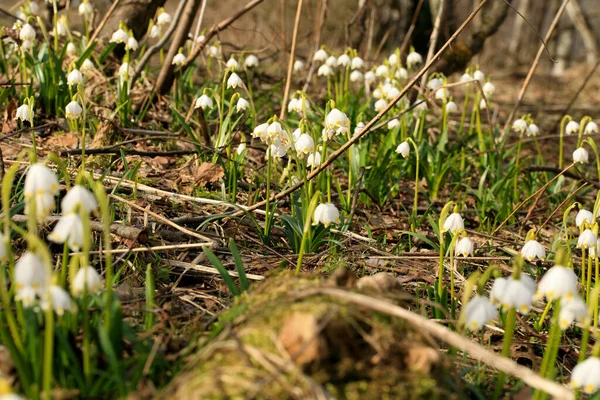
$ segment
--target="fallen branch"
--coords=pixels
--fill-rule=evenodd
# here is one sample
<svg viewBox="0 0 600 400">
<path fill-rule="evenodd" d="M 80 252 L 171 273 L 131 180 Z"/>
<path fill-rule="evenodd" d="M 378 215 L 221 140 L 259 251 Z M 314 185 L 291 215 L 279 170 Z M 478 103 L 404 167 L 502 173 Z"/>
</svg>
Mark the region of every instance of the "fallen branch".
<svg viewBox="0 0 600 400">
<path fill-rule="evenodd" d="M 214 275 L 221 275 L 216 268 L 205 266 L 184 262 L 172 260 L 165 260 L 164 262 L 168 265 L 175 267 L 182 268 L 186 270 L 191 270 L 203 273 Z M 265 279 L 265 277 L 261 275 L 251 274 L 246 273 L 246 276 L 248 279 L 256 281 L 261 281 Z M 235 277 L 239 277 L 238 273 L 234 271 L 227 271 L 229 275 Z"/>
<path fill-rule="evenodd" d="M 298 297 L 302 298 L 316 296 L 327 296 L 335 298 L 406 320 L 412 324 L 418 329 L 426 332 L 453 347 L 458 349 L 474 359 L 484 363 L 496 369 L 521 380 L 533 388 L 540 390 L 562 400 L 571 400 L 576 397 L 571 389 L 542 377 L 530 369 L 518 364 L 512 360 L 497 354 L 440 324 L 432 321 L 420 315 L 386 301 L 336 288 L 318 288 L 301 293 Z"/>
</svg>

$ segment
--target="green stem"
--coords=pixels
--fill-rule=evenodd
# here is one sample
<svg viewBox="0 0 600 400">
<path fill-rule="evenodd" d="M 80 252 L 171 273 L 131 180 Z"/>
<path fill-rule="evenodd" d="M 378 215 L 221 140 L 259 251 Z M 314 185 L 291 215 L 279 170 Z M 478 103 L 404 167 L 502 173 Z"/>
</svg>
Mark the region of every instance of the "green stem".
<svg viewBox="0 0 600 400">
<path fill-rule="evenodd" d="M 511 307 L 507 313 L 505 331 L 504 335 L 503 342 L 502 356 L 506 357 L 510 357 L 510 351 L 515 327 L 516 317 L 516 309 Z M 506 376 L 506 372 L 501 372 L 498 376 L 494 393 L 493 399 L 499 399 L 502 394 L 504 384 Z"/>
</svg>

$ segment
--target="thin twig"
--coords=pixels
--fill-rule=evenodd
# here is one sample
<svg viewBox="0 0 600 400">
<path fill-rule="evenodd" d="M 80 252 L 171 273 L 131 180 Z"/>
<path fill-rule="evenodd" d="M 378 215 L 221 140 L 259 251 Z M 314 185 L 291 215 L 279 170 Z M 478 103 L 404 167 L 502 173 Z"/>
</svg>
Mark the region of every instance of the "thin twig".
<svg viewBox="0 0 600 400">
<path fill-rule="evenodd" d="M 292 41 L 289 59 L 288 64 L 288 68 L 283 100 L 279 119 L 284 120 L 287 108 L 286 106 L 289 95 L 290 86 L 291 86 L 293 67 L 294 61 L 298 30 L 302 8 L 303 0 L 298 0 L 298 4 L 297 9 L 294 26 Z"/>
<path fill-rule="evenodd" d="M 432 33 L 430 39 L 429 47 L 426 61 L 428 62 L 431 60 L 434 54 L 438 39 L 441 26 L 442 17 L 445 11 L 445 0 L 439 0 L 438 7 L 438 12 L 435 21 Z M 426 86 L 427 82 L 428 74 L 428 70 L 426 70 L 421 79 L 420 93 L 422 93 Z"/>
<path fill-rule="evenodd" d="M 110 17 L 116 9 L 119 4 L 121 0 L 115 0 L 112 4 L 95 30 L 92 36 L 89 41 L 90 44 L 94 42 L 97 37 Z"/>
<path fill-rule="evenodd" d="M 220 275 L 219 271 L 215 268 L 206 266 L 198 265 L 180 261 L 170 260 L 163 260 L 166 264 L 174 267 L 183 268 L 187 270 L 193 270 L 198 272 L 211 274 L 214 275 Z M 250 280 L 261 281 L 265 279 L 265 277 L 261 275 L 246 273 L 246 277 Z M 237 272 L 228 270 L 228 275 L 235 277 L 239 277 Z"/>
<path fill-rule="evenodd" d="M 405 53 L 411 38 L 416 25 L 419 13 L 424 2 L 424 0 L 419 0 L 416 7 L 415 6 L 415 11 L 412 17 L 411 23 L 407 32 L 400 47 L 400 57 L 402 57 Z"/>
</svg>

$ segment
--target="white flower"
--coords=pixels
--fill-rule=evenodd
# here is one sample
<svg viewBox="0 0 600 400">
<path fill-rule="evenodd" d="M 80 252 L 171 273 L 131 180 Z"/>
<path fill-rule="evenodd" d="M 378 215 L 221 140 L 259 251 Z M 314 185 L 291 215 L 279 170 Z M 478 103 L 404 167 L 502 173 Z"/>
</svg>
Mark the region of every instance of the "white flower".
<svg viewBox="0 0 600 400">
<path fill-rule="evenodd" d="M 428 105 L 426 101 L 424 100 L 418 100 L 414 103 L 416 103 L 415 108 L 416 111 L 424 112 L 428 110 Z"/>
<path fill-rule="evenodd" d="M 27 24 L 24 24 L 19 33 L 19 38 L 23 41 L 27 40 L 32 41 L 36 38 L 36 33 L 34 28 L 29 23 L 25 23 Z"/>
<path fill-rule="evenodd" d="M 388 60 L 389 64 L 393 66 L 397 65 L 399 61 L 396 53 L 392 53 L 388 58 Z"/>
<path fill-rule="evenodd" d="M 327 228 L 331 223 L 340 223 L 339 212 L 335 205 L 331 203 L 320 203 L 316 208 L 314 212 L 313 219 L 313 225 L 317 225 L 321 222 Z"/>
<path fill-rule="evenodd" d="M 498 312 L 495 306 L 484 296 L 476 295 L 467 304 L 464 309 L 462 318 L 463 318 L 465 326 L 472 331 L 478 331 L 486 324 L 492 324 L 498 317 Z"/>
<path fill-rule="evenodd" d="M 220 56 L 221 52 L 221 51 L 220 47 L 216 46 L 210 46 L 208 49 L 209 56 L 213 57 L 217 58 L 216 57 Z"/>
<path fill-rule="evenodd" d="M 483 84 L 485 79 L 485 75 L 482 71 L 478 70 L 476 70 L 473 74 L 473 78 Z"/>
<path fill-rule="evenodd" d="M 579 132 L 580 126 L 578 122 L 572 120 L 566 125 L 565 132 L 568 135 Z"/>
<path fill-rule="evenodd" d="M 473 76 L 467 73 L 464 73 L 459 80 L 459 82 L 463 83 L 468 82 L 470 82 L 474 80 Z"/>
<path fill-rule="evenodd" d="M 80 116 L 83 110 L 82 108 L 77 101 L 71 101 L 65 108 L 65 114 L 67 118 L 76 118 Z"/>
<path fill-rule="evenodd" d="M 396 153 L 401 155 L 405 158 L 409 155 L 410 151 L 410 146 L 408 142 L 406 141 L 405 141 L 400 144 L 397 147 L 395 151 Z"/>
<path fill-rule="evenodd" d="M 237 102 L 236 107 L 237 112 L 239 112 L 243 110 L 246 110 L 250 105 L 248 101 L 240 97 Z"/>
<path fill-rule="evenodd" d="M 462 216 L 458 213 L 454 212 L 448 216 L 445 220 L 441 229 L 442 233 L 449 231 L 453 234 L 456 234 L 459 230 L 464 229 L 464 222 Z"/>
<path fill-rule="evenodd" d="M 9 243 L 6 238 L 1 232 L 0 234 L 0 262 L 4 262 L 7 261 L 8 253 Z"/>
<path fill-rule="evenodd" d="M 14 273 L 14 283 L 17 290 L 29 287 L 38 292 L 47 285 L 46 268 L 42 260 L 38 256 L 27 250 L 15 264 Z"/>
<path fill-rule="evenodd" d="M 171 23 L 172 19 L 172 17 L 167 13 L 163 11 L 163 12 L 160 13 L 157 18 L 157 25 L 161 26 L 166 25 Z"/>
<path fill-rule="evenodd" d="M 431 90 L 435 90 L 442 86 L 444 83 L 443 78 L 431 78 L 427 84 L 427 87 Z"/>
<path fill-rule="evenodd" d="M 402 67 L 398 69 L 395 74 L 395 77 L 399 79 L 407 79 L 408 77 L 408 72 L 404 67 L 403 69 Z"/>
<path fill-rule="evenodd" d="M 112 43 L 127 43 L 129 36 L 123 29 L 120 28 L 112 34 L 110 41 Z"/>
<path fill-rule="evenodd" d="M 74 307 L 73 303 L 69 295 L 65 290 L 60 287 L 56 285 L 52 285 L 47 292 L 43 294 L 42 299 L 41 306 L 43 310 L 51 309 L 55 311 L 57 315 L 62 316 L 65 311 L 73 311 Z"/>
<path fill-rule="evenodd" d="M 335 68 L 338 64 L 338 62 L 337 58 L 333 56 L 330 56 L 326 59 L 325 64 L 331 68 Z"/>
<path fill-rule="evenodd" d="M 572 269 L 559 265 L 555 265 L 546 272 L 538 284 L 538 289 L 535 296 L 538 299 L 544 297 L 549 301 L 560 299 L 572 300 L 577 294 L 577 276 Z"/>
<path fill-rule="evenodd" d="M 577 247 L 578 248 L 594 250 L 594 255 L 595 253 L 595 249 L 597 245 L 597 240 L 596 236 L 591 229 L 585 229 L 578 238 Z"/>
<path fill-rule="evenodd" d="M 592 356 L 575 366 L 572 372 L 570 385 L 574 388 L 582 388 L 585 393 L 591 394 L 597 391 L 600 386 L 600 358 Z"/>
<path fill-rule="evenodd" d="M 238 70 L 239 66 L 239 63 L 233 58 L 231 58 L 227 61 L 226 66 L 227 68 L 231 68 L 235 71 Z"/>
<path fill-rule="evenodd" d="M 122 79 L 126 79 L 133 75 L 134 73 L 133 67 L 130 66 L 129 63 L 125 62 L 120 67 L 118 73 L 120 78 Z"/>
<path fill-rule="evenodd" d="M 75 45 L 71 42 L 70 41 L 67 45 L 66 52 L 67 55 L 72 56 L 76 56 L 77 54 L 77 49 Z M 83 67 L 82 68 L 83 70 Z"/>
<path fill-rule="evenodd" d="M 350 65 L 352 61 L 348 55 L 346 54 L 342 54 L 337 60 L 337 65 L 342 65 L 340 66 L 346 67 L 350 66 Z"/>
<path fill-rule="evenodd" d="M 437 89 L 435 93 L 435 98 L 439 100 L 445 101 L 448 97 L 449 96 L 449 92 L 447 88 L 439 88 L 441 89 Z"/>
<path fill-rule="evenodd" d="M 259 65 L 259 61 L 258 57 L 252 54 L 251 54 L 247 56 L 244 61 L 244 65 L 248 68 L 253 68 L 258 66 Z"/>
<path fill-rule="evenodd" d="M 246 144 L 244 143 L 240 143 L 237 148 L 236 150 L 236 154 L 238 155 L 242 155 L 246 149 Z"/>
<path fill-rule="evenodd" d="M 353 134 L 354 135 L 356 135 L 360 133 L 365 126 L 365 124 L 361 121 L 362 122 L 358 122 L 354 129 Z"/>
<path fill-rule="evenodd" d="M 573 153 L 573 161 L 576 163 L 589 163 L 589 154 L 585 148 L 581 147 L 578 147 Z"/>
<path fill-rule="evenodd" d="M 383 93 L 381 89 L 381 88 L 377 87 L 379 88 L 375 88 L 373 92 L 373 98 L 378 99 L 384 98 L 383 97 Z"/>
<path fill-rule="evenodd" d="M 594 217 L 592 212 L 584 209 L 580 209 L 578 213 L 575 220 L 576 224 L 577 227 L 581 229 L 581 227 L 582 229 L 584 224 L 592 224 L 594 221 Z"/>
<path fill-rule="evenodd" d="M 81 67 L 81 71 L 83 72 L 87 72 L 92 70 L 96 68 L 95 67 L 92 61 L 88 59 L 85 59 L 82 64 Z"/>
<path fill-rule="evenodd" d="M 261 140 L 265 141 L 267 137 L 267 129 L 269 125 L 268 123 L 264 123 L 255 127 L 255 128 L 251 134 L 253 138 L 259 137 Z"/>
<path fill-rule="evenodd" d="M 279 122 L 275 121 L 268 125 L 267 129 L 267 133 L 268 137 L 272 140 L 279 139 L 284 135 L 285 135 L 285 132 Z"/>
<path fill-rule="evenodd" d="M 513 131 L 522 134 L 528 131 L 528 125 L 526 121 L 522 119 L 518 119 L 513 122 L 512 127 Z"/>
<path fill-rule="evenodd" d="M 83 245 L 83 236 L 84 232 L 83 228 L 83 224 L 78 214 L 70 213 L 61 217 L 52 232 L 48 235 L 48 239 L 53 242 L 61 244 L 67 241 L 69 248 L 73 251 L 79 251 Z"/>
<path fill-rule="evenodd" d="M 289 102 L 287 107 L 288 111 L 289 112 L 293 111 L 297 111 L 299 107 L 298 104 L 298 99 L 294 97 L 292 97 Z"/>
<path fill-rule="evenodd" d="M 78 295 L 83 294 L 86 289 L 89 294 L 94 293 L 102 289 L 103 285 L 102 279 L 98 273 L 94 268 L 90 266 L 86 266 L 79 269 L 73 281 L 72 289 L 73 295 Z"/>
<path fill-rule="evenodd" d="M 364 66 L 364 61 L 362 58 L 358 57 L 354 57 L 351 61 L 351 68 L 354 69 L 362 69 Z"/>
<path fill-rule="evenodd" d="M 230 76 L 227 81 L 227 88 L 236 88 L 243 85 L 243 82 L 239 76 L 234 72 L 230 75 Z"/>
<path fill-rule="evenodd" d="M 508 282 L 506 278 L 499 277 L 494 280 L 490 294 L 490 298 L 493 304 L 499 305 L 501 302 L 502 297 L 505 291 L 506 286 Z"/>
<path fill-rule="evenodd" d="M 300 128 L 296 128 L 292 133 L 292 142 L 295 144 L 301 135 L 302 133 Z"/>
<path fill-rule="evenodd" d="M 407 57 L 406 62 L 408 67 L 411 68 L 414 66 L 421 64 L 423 60 L 422 56 L 418 53 L 413 51 Z"/>
<path fill-rule="evenodd" d="M 149 33 L 150 38 L 157 38 L 160 36 L 161 32 L 161 30 L 159 26 L 157 25 L 153 25 L 150 30 L 150 35 Z"/>
<path fill-rule="evenodd" d="M 487 109 L 488 105 L 488 103 L 484 100 L 486 99 L 481 99 L 479 104 L 479 108 L 482 110 L 483 110 Z"/>
<path fill-rule="evenodd" d="M 39 222 L 44 222 L 49 215 L 54 211 L 55 207 L 55 200 L 53 195 L 47 193 L 35 195 L 35 197 L 31 199 L 27 199 L 25 205 L 25 214 L 28 215 L 32 212 L 32 202 L 34 202 L 35 208 L 35 213 L 36 217 Z"/>
<path fill-rule="evenodd" d="M 78 70 L 74 69 L 68 74 L 67 79 L 67 84 L 70 86 L 79 85 L 83 83 L 83 77 L 82 73 Z"/>
<path fill-rule="evenodd" d="M 294 144 L 297 152 L 297 156 L 301 158 L 302 156 L 313 152 L 314 148 L 314 141 L 312 137 L 305 133 L 300 135 Z"/>
<path fill-rule="evenodd" d="M 583 323 L 587 314 L 587 307 L 584 301 L 578 296 L 574 296 L 572 299 L 568 300 L 561 301 L 561 307 L 559 315 L 559 325 L 562 330 L 566 330 L 572 323 L 576 322 Z"/>
<path fill-rule="evenodd" d="M 325 64 L 323 64 L 318 68 L 317 75 L 320 76 L 331 76 L 333 73 L 333 69 L 329 66 Z"/>
<path fill-rule="evenodd" d="M 449 114 L 454 114 L 454 113 L 458 112 L 458 107 L 455 102 L 451 101 L 449 101 L 446 105 L 446 112 Z"/>
<path fill-rule="evenodd" d="M 325 128 L 330 132 L 334 132 L 337 134 L 343 134 L 347 132 L 350 128 L 350 122 L 345 113 L 342 112 L 336 108 L 333 108 L 326 117 L 325 122 Z"/>
<path fill-rule="evenodd" d="M 391 120 L 390 120 L 387 125 L 387 127 L 390 131 L 392 129 L 400 126 L 400 120 L 396 118 L 395 118 Z"/>
<path fill-rule="evenodd" d="M 16 115 L 15 119 L 32 123 L 33 119 L 33 113 L 29 106 L 30 105 L 24 104 L 20 106 L 19 106 L 16 111 Z"/>
<path fill-rule="evenodd" d="M 378 77 L 384 77 L 389 75 L 389 70 L 387 66 L 382 64 L 377 67 L 375 71 L 375 75 Z"/>
<path fill-rule="evenodd" d="M 136 51 L 138 49 L 139 45 L 137 40 L 132 36 L 130 36 L 127 41 L 126 44 L 125 48 L 128 50 Z"/>
<path fill-rule="evenodd" d="M 316 61 L 321 61 L 319 62 L 325 61 L 328 57 L 328 55 L 326 51 L 322 49 L 320 49 L 316 51 L 313 57 L 313 60 Z"/>
<path fill-rule="evenodd" d="M 213 106 L 213 102 L 211 98 L 205 94 L 204 94 L 198 98 L 195 103 L 195 108 L 202 108 L 203 110 L 207 108 L 207 106 L 210 110 Z"/>
<path fill-rule="evenodd" d="M 504 291 L 500 297 L 500 301 L 504 310 L 506 311 L 511 308 L 515 308 L 520 313 L 524 315 L 528 313 L 532 303 L 535 289 L 535 284 L 530 276 L 522 274 L 520 279 L 516 280 L 511 277 L 507 279 Z"/>
<path fill-rule="evenodd" d="M 545 249 L 537 240 L 528 240 L 525 244 L 521 250 L 521 254 L 525 260 L 532 262 L 536 258 L 541 260 L 545 259 L 546 254 Z"/>
<path fill-rule="evenodd" d="M 384 99 L 380 99 L 376 101 L 374 105 L 375 111 L 380 112 L 382 112 L 387 107 L 387 103 Z"/>
<path fill-rule="evenodd" d="M 375 82 L 376 78 L 376 76 L 375 72 L 371 71 L 367 71 L 364 76 L 366 82 L 371 83 Z"/>
<path fill-rule="evenodd" d="M 180 53 L 179 53 L 174 56 L 172 61 L 172 65 L 183 66 L 184 66 L 186 62 L 186 58 L 184 54 Z"/>
<path fill-rule="evenodd" d="M 584 133 L 588 134 L 597 133 L 599 132 L 599 128 L 597 124 L 593 121 L 591 121 L 587 123 L 584 129 Z"/>
<path fill-rule="evenodd" d="M 93 8 L 92 4 L 86 1 L 85 1 L 79 5 L 78 10 L 79 14 L 82 15 L 86 16 L 92 14 L 93 10 Z"/>
<path fill-rule="evenodd" d="M 32 164 L 26 176 L 24 186 L 24 195 L 25 199 L 32 199 L 34 196 L 47 194 L 53 196 L 58 194 L 59 188 L 58 180 L 53 172 L 49 168 L 42 164 Z"/>
<path fill-rule="evenodd" d="M 362 81 L 364 77 L 362 73 L 363 72 L 357 71 L 359 70 L 355 70 L 351 72 L 349 77 L 351 82 L 355 82 Z"/>
<path fill-rule="evenodd" d="M 67 32 L 66 18 L 61 17 L 58 21 L 56 25 L 56 31 L 58 36 L 66 36 Z"/>
<path fill-rule="evenodd" d="M 491 96 L 495 93 L 496 89 L 494 85 L 490 82 L 486 82 L 483 86 L 482 90 L 486 97 L 490 97 Z"/>
<path fill-rule="evenodd" d="M 298 71 L 302 70 L 304 67 L 304 62 L 301 60 L 295 60 L 293 66 L 293 71 L 297 72 Z"/>
<path fill-rule="evenodd" d="M 67 193 L 61 201 L 61 210 L 63 214 L 65 214 L 77 212 L 76 207 L 82 207 L 87 213 L 91 213 L 97 210 L 98 204 L 93 194 L 88 189 L 81 185 L 74 185 Z"/>
<path fill-rule="evenodd" d="M 318 167 L 321 163 L 321 152 L 320 154 L 319 150 L 308 155 L 307 160 L 307 166 L 312 167 Z"/>
<path fill-rule="evenodd" d="M 529 124 L 527 131 L 527 136 L 537 136 L 539 133 L 539 129 L 537 125 L 532 123 L 533 124 Z"/>
<path fill-rule="evenodd" d="M 469 238 L 468 237 L 464 237 L 458 241 L 455 248 L 455 255 L 457 256 L 461 256 L 465 257 L 472 256 L 474 251 L 474 245 L 473 241 Z"/>
<path fill-rule="evenodd" d="M 16 290 L 15 296 L 15 300 L 22 302 L 23 307 L 28 308 L 32 307 L 34 302 L 36 298 L 37 292 L 33 287 L 29 286 L 25 286 Z"/>
</svg>

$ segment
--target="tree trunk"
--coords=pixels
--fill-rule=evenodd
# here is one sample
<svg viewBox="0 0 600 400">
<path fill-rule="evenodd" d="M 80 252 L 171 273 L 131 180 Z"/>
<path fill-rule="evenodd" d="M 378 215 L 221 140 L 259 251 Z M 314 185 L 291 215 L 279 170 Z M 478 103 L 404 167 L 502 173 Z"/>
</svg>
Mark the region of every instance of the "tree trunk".
<svg viewBox="0 0 600 400">
<path fill-rule="evenodd" d="M 551 73 L 552 76 L 559 77 L 563 75 L 565 70 L 568 65 L 568 61 L 570 57 L 572 52 L 573 38 L 573 27 L 569 25 L 570 26 L 564 26 L 557 38 L 556 45 L 556 62 L 553 66 Z"/>
<path fill-rule="evenodd" d="M 518 11 L 521 15 L 515 14 L 515 22 L 513 27 L 513 31 L 510 43 L 509 42 L 508 52 L 509 56 L 507 60 L 507 66 L 514 66 L 519 64 L 519 47 L 522 43 L 522 36 L 523 26 L 526 18 L 528 18 L 528 11 L 530 3 L 530 0 L 521 0 L 519 4 Z"/>
<path fill-rule="evenodd" d="M 575 28 L 581 37 L 586 51 L 586 58 L 588 65 L 594 65 L 598 58 L 598 48 L 599 46 L 598 41 L 587 19 L 585 14 L 580 5 L 578 0 L 570 0 L 566 7 L 566 11 L 570 18 Z"/>
<path fill-rule="evenodd" d="M 110 19 L 114 23 L 111 25 L 116 25 L 119 21 L 123 21 L 133 32 L 135 38 L 139 40 L 145 35 L 148 29 L 149 20 L 153 18 L 160 7 L 164 6 L 166 0 L 131 0 L 122 2 Z"/>
</svg>

